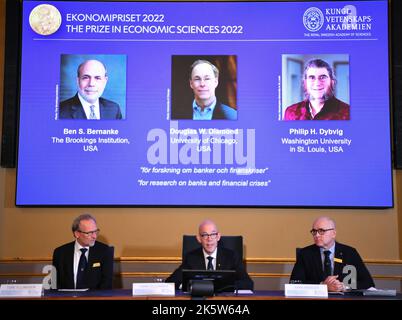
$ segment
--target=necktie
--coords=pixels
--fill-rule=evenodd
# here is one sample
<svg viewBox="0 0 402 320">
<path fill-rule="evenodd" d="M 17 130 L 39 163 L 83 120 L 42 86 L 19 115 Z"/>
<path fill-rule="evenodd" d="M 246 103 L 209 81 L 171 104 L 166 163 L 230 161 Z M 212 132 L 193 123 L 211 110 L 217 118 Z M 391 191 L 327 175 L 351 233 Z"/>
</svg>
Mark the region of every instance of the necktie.
<svg viewBox="0 0 402 320">
<path fill-rule="evenodd" d="M 85 288 L 87 287 L 86 282 L 85 275 L 87 267 L 87 260 L 85 254 L 88 249 L 84 248 L 82 248 L 80 249 L 81 253 L 80 259 L 79 261 L 77 275 L 76 288 L 79 289 Z"/>
<path fill-rule="evenodd" d="M 213 265 L 212 263 L 213 257 L 209 256 L 206 258 L 208 259 L 207 270 L 213 270 Z"/>
<path fill-rule="evenodd" d="M 94 110 L 95 106 L 93 105 L 91 105 L 90 108 L 90 114 L 89 119 L 96 119 L 96 116 Z"/>
<path fill-rule="evenodd" d="M 332 269 L 331 265 L 330 254 L 331 252 L 329 250 L 325 250 L 324 253 L 324 276 L 325 278 L 331 275 L 332 273 Z"/>
</svg>

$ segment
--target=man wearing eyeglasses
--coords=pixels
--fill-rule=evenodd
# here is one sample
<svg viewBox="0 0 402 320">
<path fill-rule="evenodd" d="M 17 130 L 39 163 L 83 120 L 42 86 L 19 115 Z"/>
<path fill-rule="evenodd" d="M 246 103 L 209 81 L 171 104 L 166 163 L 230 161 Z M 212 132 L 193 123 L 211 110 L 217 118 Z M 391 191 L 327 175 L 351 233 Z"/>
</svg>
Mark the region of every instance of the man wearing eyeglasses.
<svg viewBox="0 0 402 320">
<path fill-rule="evenodd" d="M 336 242 L 336 226 L 334 221 L 328 217 L 319 217 L 314 221 L 313 226 L 310 232 L 313 236 L 314 244 L 301 249 L 297 254 L 296 261 L 290 279 L 290 283 L 321 284 L 326 284 L 328 287 L 328 291 L 337 292 L 346 291 L 350 289 L 365 289 L 375 286 L 374 282 L 361 257 L 355 248 Z M 343 273 L 344 266 L 351 266 L 355 268 L 356 272 L 356 288 L 348 283 L 343 283 L 343 279 L 348 276 L 349 272 Z"/>
<path fill-rule="evenodd" d="M 83 214 L 74 219 L 72 226 L 72 231 L 75 238 L 75 241 L 63 245 L 55 249 L 53 255 L 53 265 L 56 269 L 57 273 L 57 289 L 111 289 L 113 277 L 113 258 L 114 252 L 113 248 L 96 240 L 99 232 L 95 218 L 89 214 Z"/>
<path fill-rule="evenodd" d="M 192 108 L 188 108 L 178 111 L 173 115 L 172 119 L 214 120 L 218 119 L 222 120 L 237 120 L 237 110 L 229 106 L 224 104 L 218 100 L 215 94 L 215 91 L 219 83 L 219 71 L 217 67 L 209 61 L 205 60 L 196 60 L 191 66 L 189 83 L 194 95 L 194 99 L 192 104 Z"/>
<path fill-rule="evenodd" d="M 334 95 L 334 91 L 336 83 L 336 79 L 333 71 L 328 63 L 320 59 L 314 59 L 307 62 L 303 74 L 303 87 L 305 95 L 305 100 L 288 107 L 285 112 L 284 120 L 350 120 L 350 106 L 338 99 Z"/>
<path fill-rule="evenodd" d="M 245 270 L 242 259 L 237 253 L 232 250 L 217 245 L 221 237 L 221 236 L 215 223 L 210 220 L 204 220 L 199 226 L 198 234 L 196 236 L 197 240 L 201 245 L 201 247 L 189 252 L 183 259 L 182 264 L 174 271 L 172 275 L 167 278 L 165 282 L 175 282 L 176 289 L 180 289 L 182 281 L 182 269 L 205 270 L 236 270 L 236 285 L 237 289 L 253 289 L 253 282 Z"/>
</svg>

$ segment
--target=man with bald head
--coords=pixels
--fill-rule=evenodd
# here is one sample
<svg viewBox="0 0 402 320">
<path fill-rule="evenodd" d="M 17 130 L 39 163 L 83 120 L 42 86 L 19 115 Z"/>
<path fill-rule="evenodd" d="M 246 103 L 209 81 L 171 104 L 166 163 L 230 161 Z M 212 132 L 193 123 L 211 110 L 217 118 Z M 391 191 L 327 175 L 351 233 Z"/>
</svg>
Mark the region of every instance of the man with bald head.
<svg viewBox="0 0 402 320">
<path fill-rule="evenodd" d="M 182 269 L 205 270 L 209 269 L 216 270 L 236 270 L 236 285 L 237 289 L 253 289 L 253 282 L 245 270 L 242 258 L 236 252 L 218 245 L 221 235 L 216 225 L 213 221 L 208 219 L 203 221 L 199 226 L 197 235 L 196 236 L 197 240 L 202 246 L 190 252 L 184 257 L 181 265 L 174 271 L 172 275 L 167 278 L 165 282 L 174 282 L 177 290 L 180 288 L 182 281 Z"/>
<path fill-rule="evenodd" d="M 77 94 L 73 97 L 60 103 L 59 119 L 79 119 L 98 120 L 102 119 L 117 120 L 122 119 L 120 107 L 117 103 L 103 98 L 101 97 L 107 84 L 108 78 L 106 67 L 101 61 L 95 60 L 87 60 L 80 64 L 77 70 Z"/>
<path fill-rule="evenodd" d="M 375 286 L 374 282 L 361 257 L 355 248 L 336 242 L 336 224 L 330 217 L 319 217 L 314 222 L 310 232 L 313 236 L 314 244 L 301 249 L 297 254 L 296 261 L 290 279 L 291 282 L 297 282 L 309 284 L 326 284 L 328 287 L 328 291 L 337 292 L 345 291 L 349 289 L 366 289 Z M 353 266 L 356 270 L 356 287 L 353 288 L 353 283 L 347 284 L 342 282 L 344 278 L 348 275 L 350 271 L 343 272 L 344 266 Z"/>
</svg>

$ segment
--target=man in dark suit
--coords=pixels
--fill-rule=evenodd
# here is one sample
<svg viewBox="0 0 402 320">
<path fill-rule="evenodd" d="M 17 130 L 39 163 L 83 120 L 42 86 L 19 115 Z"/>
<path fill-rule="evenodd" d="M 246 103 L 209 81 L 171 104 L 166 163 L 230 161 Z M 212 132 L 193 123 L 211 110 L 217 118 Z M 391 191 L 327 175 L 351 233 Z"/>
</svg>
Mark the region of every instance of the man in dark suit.
<svg viewBox="0 0 402 320">
<path fill-rule="evenodd" d="M 72 231 L 76 240 L 61 246 L 55 249 L 53 255 L 53 265 L 56 269 L 57 275 L 57 289 L 81 289 L 85 288 L 94 289 L 111 289 L 113 277 L 113 248 L 103 243 L 96 241 L 99 231 L 94 217 L 88 214 L 82 214 L 73 221 L 72 227 Z"/>
<path fill-rule="evenodd" d="M 236 270 L 236 285 L 237 289 L 253 289 L 253 282 L 245 270 L 242 259 L 236 252 L 218 245 L 221 236 L 215 223 L 210 220 L 205 220 L 200 224 L 198 233 L 196 236 L 198 241 L 201 245 L 201 247 L 190 252 L 184 257 L 181 265 L 166 280 L 166 282 L 175 282 L 176 289 L 180 289 L 182 282 L 182 269 L 205 270 L 209 269 L 216 270 Z M 184 290 L 187 288 L 181 288 Z"/>
<path fill-rule="evenodd" d="M 335 241 L 336 235 L 336 227 L 335 223 L 331 218 L 325 217 L 319 217 L 314 221 L 311 233 L 313 236 L 315 244 L 301 249 L 297 254 L 296 261 L 290 279 L 291 282 L 299 282 L 309 284 L 326 284 L 328 287 L 328 291 L 339 292 L 345 291 L 351 288 L 354 289 L 365 289 L 376 286 L 368 270 L 364 264 L 359 254 L 355 248 L 339 243 Z M 346 265 L 356 269 L 356 286 L 354 287 L 353 280 L 347 283 L 343 283 L 344 278 L 349 275 L 349 267 L 343 274 L 343 269 Z M 353 276 L 353 270 L 350 274 Z"/>
<path fill-rule="evenodd" d="M 218 101 L 216 97 L 215 92 L 219 82 L 219 69 L 213 64 L 206 60 L 196 60 L 192 65 L 190 69 L 190 86 L 194 94 L 194 99 L 191 109 L 189 106 L 181 109 L 177 108 L 173 112 L 172 119 L 182 119 L 205 120 L 237 120 L 237 110 Z"/>
<path fill-rule="evenodd" d="M 59 119 L 87 119 L 94 120 L 107 119 L 111 120 L 116 119 L 122 119 L 122 115 L 120 110 L 120 106 L 116 103 L 107 99 L 101 98 L 107 83 L 108 79 L 106 68 L 103 63 L 97 60 L 87 60 L 79 65 L 77 72 L 77 85 L 78 91 L 75 96 L 60 103 L 59 115 Z"/>
</svg>

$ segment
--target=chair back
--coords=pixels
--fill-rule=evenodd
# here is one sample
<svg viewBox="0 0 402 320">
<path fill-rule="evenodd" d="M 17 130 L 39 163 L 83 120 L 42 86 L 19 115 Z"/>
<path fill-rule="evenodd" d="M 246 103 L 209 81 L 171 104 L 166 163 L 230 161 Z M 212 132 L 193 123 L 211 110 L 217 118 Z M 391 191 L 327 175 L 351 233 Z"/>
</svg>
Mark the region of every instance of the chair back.
<svg viewBox="0 0 402 320">
<path fill-rule="evenodd" d="M 224 247 L 232 250 L 236 252 L 241 258 L 243 260 L 243 236 L 221 236 L 220 240 L 217 247 Z M 182 258 L 189 252 L 196 249 L 201 247 L 201 244 L 197 240 L 195 235 L 183 235 Z"/>
</svg>

